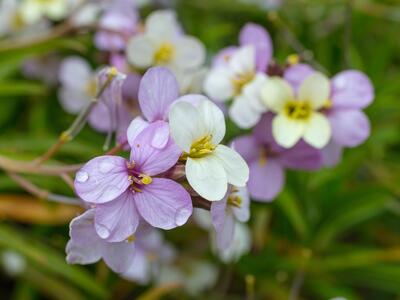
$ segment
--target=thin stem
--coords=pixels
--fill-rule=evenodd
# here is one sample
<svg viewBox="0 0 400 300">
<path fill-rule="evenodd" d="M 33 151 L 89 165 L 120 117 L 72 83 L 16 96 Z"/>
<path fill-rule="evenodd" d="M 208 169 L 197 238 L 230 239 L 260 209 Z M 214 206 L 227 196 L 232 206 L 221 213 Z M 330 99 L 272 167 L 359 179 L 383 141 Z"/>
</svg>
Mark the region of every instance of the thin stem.
<svg viewBox="0 0 400 300">
<path fill-rule="evenodd" d="M 319 70 L 327 74 L 327 71 L 322 65 L 317 62 L 314 58 L 313 52 L 305 47 L 297 38 L 290 28 L 282 19 L 277 12 L 272 12 L 268 14 L 268 19 L 278 28 L 282 31 L 284 37 L 288 43 L 299 55 L 301 59 L 313 66 L 314 68 Z"/>
<path fill-rule="evenodd" d="M 352 15 L 353 9 L 352 4 L 352 0 L 348 0 L 345 9 L 345 20 L 344 27 L 343 48 L 343 67 L 345 68 L 349 68 L 350 64 L 350 48 L 351 44 L 352 26 Z"/>
<path fill-rule="evenodd" d="M 304 283 L 305 273 L 304 269 L 300 269 L 296 274 L 291 287 L 290 291 L 289 300 L 297 300 L 301 290 L 303 283 Z"/>
<path fill-rule="evenodd" d="M 55 202 L 67 204 L 77 205 L 81 205 L 81 202 L 76 198 L 60 195 L 51 193 L 48 191 L 40 188 L 24 178 L 14 173 L 8 171 L 8 175 L 19 185 L 25 190 L 40 199 L 44 199 Z"/>
</svg>

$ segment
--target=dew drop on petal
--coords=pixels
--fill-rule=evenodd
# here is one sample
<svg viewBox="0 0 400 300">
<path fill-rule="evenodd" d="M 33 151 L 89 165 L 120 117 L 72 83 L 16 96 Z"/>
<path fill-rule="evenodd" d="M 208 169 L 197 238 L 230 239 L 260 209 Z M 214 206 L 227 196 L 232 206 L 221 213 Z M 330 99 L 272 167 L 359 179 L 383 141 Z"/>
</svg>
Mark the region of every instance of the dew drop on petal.
<svg viewBox="0 0 400 300">
<path fill-rule="evenodd" d="M 108 162 L 101 162 L 99 165 L 99 171 L 104 174 L 108 173 L 109 172 L 113 169 L 114 165 Z"/>
<path fill-rule="evenodd" d="M 97 234 L 101 237 L 99 238 L 105 239 L 109 237 L 110 236 L 110 232 L 108 228 L 105 226 L 101 224 L 97 224 L 96 228 Z"/>
<path fill-rule="evenodd" d="M 89 174 L 87 172 L 83 171 L 78 171 L 76 175 L 76 180 L 81 183 L 82 183 L 86 182 L 89 178 Z"/>
<path fill-rule="evenodd" d="M 177 210 L 175 217 L 175 222 L 177 226 L 181 226 L 186 223 L 191 213 L 191 212 L 188 208 L 184 207 Z"/>
</svg>

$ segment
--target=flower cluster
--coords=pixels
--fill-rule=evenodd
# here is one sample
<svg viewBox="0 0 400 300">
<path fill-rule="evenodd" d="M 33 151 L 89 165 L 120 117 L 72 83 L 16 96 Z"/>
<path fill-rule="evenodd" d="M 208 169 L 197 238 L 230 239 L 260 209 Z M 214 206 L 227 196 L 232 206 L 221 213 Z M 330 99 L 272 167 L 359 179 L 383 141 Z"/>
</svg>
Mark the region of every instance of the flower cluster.
<svg viewBox="0 0 400 300">
<path fill-rule="evenodd" d="M 251 249 L 251 235 L 246 223 L 250 220 L 251 200 L 267 202 L 276 198 L 285 186 L 285 170 L 315 171 L 338 163 L 343 149 L 358 146 L 370 135 L 370 122 L 363 111 L 374 99 L 374 89 L 368 77 L 358 70 L 347 70 L 330 77 L 292 55 L 282 66 L 274 60 L 272 40 L 265 28 L 253 23 L 246 24 L 240 32 L 238 45 L 226 47 L 214 56 L 210 67 L 206 67 L 206 49 L 198 39 L 186 33 L 172 10 L 157 10 L 142 19 L 133 0 L 101 1 L 97 3 L 68 0 L 45 1 L 23 0 L 19 6 L 15 0 L 4 0 L 0 12 L 7 12 L 4 17 L 0 15 L 0 34 L 7 35 L 17 31 L 22 35 L 30 35 L 29 29 L 66 19 L 69 26 L 87 30 L 92 25 L 94 29 L 93 42 L 98 52 L 102 67 L 92 67 L 92 61 L 73 55 L 62 59 L 52 56 L 51 63 L 27 62 L 24 66 L 26 75 L 59 83 L 58 96 L 62 108 L 68 113 L 78 115 L 74 130 L 78 131 L 86 121 L 96 131 L 108 134 L 108 143 L 114 135 L 122 155 L 102 155 L 89 160 L 76 174 L 74 184 L 75 191 L 86 211 L 70 223 L 70 238 L 66 250 L 68 263 L 90 264 L 102 259 L 113 270 L 125 278 L 147 283 L 157 273 L 185 278 L 185 272 L 174 267 L 175 251 L 164 239 L 160 230 L 170 230 L 192 222 L 210 231 L 212 250 L 225 263 L 235 261 Z M 232 120 L 240 133 L 227 141 L 226 119 Z M 207 274 L 215 273 L 210 267 L 195 263 L 193 268 Z M 160 274 L 159 281 L 166 281 Z"/>
</svg>

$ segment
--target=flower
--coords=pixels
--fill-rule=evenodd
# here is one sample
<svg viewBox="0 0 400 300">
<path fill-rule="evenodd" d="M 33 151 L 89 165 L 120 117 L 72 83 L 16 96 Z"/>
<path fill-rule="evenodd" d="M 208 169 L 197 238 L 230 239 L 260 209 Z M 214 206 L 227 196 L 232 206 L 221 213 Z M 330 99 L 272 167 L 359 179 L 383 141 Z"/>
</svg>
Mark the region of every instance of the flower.
<svg viewBox="0 0 400 300">
<path fill-rule="evenodd" d="M 246 183 L 249 175 L 249 170 L 247 165 L 243 159 L 237 152 L 230 148 L 220 144 L 225 134 L 225 122 L 223 112 L 214 104 L 208 100 L 200 100 L 198 104 L 196 105 L 187 101 L 178 101 L 171 107 L 169 115 L 169 121 L 171 130 L 171 134 L 176 143 L 184 152 L 183 157 L 186 161 L 185 171 L 187 179 L 192 188 L 201 196 L 206 199 L 212 201 L 221 200 L 225 195 L 227 191 L 228 183 L 242 188 Z M 187 100 L 193 99 L 193 103 L 200 95 L 185 96 Z"/>
<path fill-rule="evenodd" d="M 50 1 L 36 0 L 23 0 L 20 7 L 21 16 L 24 21 L 29 24 L 33 23 L 37 21 L 44 16 L 48 17 L 53 20 L 60 20 L 65 16 L 68 11 L 69 5 L 68 0 L 54 0 Z"/>
<path fill-rule="evenodd" d="M 108 266 L 116 273 L 125 273 L 134 261 L 135 255 L 135 243 L 132 239 L 128 241 L 116 242 L 108 242 L 102 239 L 96 232 L 94 227 L 95 209 L 90 209 L 85 212 L 71 221 L 70 226 L 70 239 L 66 247 L 67 258 L 66 259 L 69 264 L 91 264 L 103 259 Z"/>
<path fill-rule="evenodd" d="M 272 125 L 272 133 L 277 143 L 284 148 L 291 148 L 302 138 L 309 144 L 314 147 L 320 149 L 327 145 L 331 137 L 331 128 L 329 122 L 324 114 L 320 111 L 328 102 L 330 94 L 330 87 L 329 80 L 321 73 L 315 72 L 304 79 L 299 88 L 297 95 L 289 83 L 283 79 L 278 77 L 272 77 L 267 80 L 262 91 L 262 99 L 272 112 L 278 114 L 273 118 Z"/>
<path fill-rule="evenodd" d="M 211 204 L 211 208 L 210 210 L 212 218 L 212 222 L 216 235 L 216 244 L 219 251 L 229 248 L 234 240 L 235 226 L 236 222 L 247 222 L 250 217 L 250 200 L 248 192 L 246 188 L 240 188 L 230 187 L 230 189 L 225 197 L 220 201 L 216 201 Z"/>
<path fill-rule="evenodd" d="M 250 173 L 249 180 L 247 185 L 251 198 L 255 200 L 264 202 L 273 200 L 281 190 L 284 184 L 285 178 L 285 169 L 295 169 L 314 170 L 320 168 L 323 163 L 323 152 L 310 146 L 303 141 L 299 141 L 293 148 L 286 149 L 278 145 L 275 141 L 272 135 L 272 121 L 273 117 L 272 113 L 267 113 L 256 126 L 251 135 L 244 135 L 234 139 L 233 144 L 235 150 L 239 152 L 249 165 Z"/>
<path fill-rule="evenodd" d="M 370 133 L 370 124 L 368 118 L 362 110 L 368 106 L 373 100 L 374 96 L 374 91 L 372 83 L 366 75 L 359 71 L 355 70 L 346 70 L 335 75 L 330 82 L 330 94 L 329 99 L 324 107 L 323 113 L 325 114 L 329 121 L 332 132 L 332 141 L 323 149 L 326 156 L 328 165 L 333 165 L 339 160 L 342 147 L 354 147 L 359 145 L 367 139 Z M 315 73 L 314 69 L 308 65 L 304 64 L 296 64 L 287 69 L 284 74 L 284 78 L 297 90 L 301 82 L 309 75 Z"/>
<path fill-rule="evenodd" d="M 233 121 L 241 128 L 249 128 L 255 125 L 261 117 L 262 113 L 266 112 L 267 108 L 261 100 L 260 90 L 267 78 L 265 72 L 272 55 L 272 44 L 271 39 L 267 31 L 259 25 L 249 23 L 241 30 L 240 37 L 240 47 L 229 47 L 221 51 L 217 56 L 214 62 L 214 67 L 209 73 L 204 82 L 204 89 L 207 95 L 216 101 L 227 101 L 233 98 L 232 106 L 230 107 L 229 114 Z"/>
<path fill-rule="evenodd" d="M 158 121 L 149 125 L 138 134 L 134 139 L 129 141 L 132 149 L 129 161 L 117 156 L 102 156 L 94 158 L 84 165 L 76 175 L 74 184 L 76 192 L 83 200 L 95 206 L 95 229 L 100 237 L 113 242 L 122 241 L 134 234 L 141 217 L 152 226 L 164 229 L 171 229 L 184 224 L 192 213 L 192 204 L 190 196 L 184 188 L 173 180 L 166 178 L 154 177 L 173 167 L 182 153 L 169 136 L 168 124 L 162 121 Z"/>
<path fill-rule="evenodd" d="M 239 260 L 242 256 L 250 251 L 252 242 L 251 236 L 251 232 L 246 224 L 240 222 L 236 222 L 234 226 L 235 226 L 233 239 L 231 243 L 228 247 L 223 249 L 217 248 L 218 255 L 222 261 L 226 263 L 235 262 Z"/>
<path fill-rule="evenodd" d="M 100 31 L 95 34 L 95 44 L 97 48 L 101 50 L 114 51 L 124 50 L 129 39 L 136 31 L 138 20 L 138 14 L 133 4 L 119 1 L 110 6 L 101 17 L 99 21 Z"/>
<path fill-rule="evenodd" d="M 175 71 L 176 69 L 180 70 L 195 69 L 202 65 L 205 59 L 205 51 L 204 47 L 198 39 L 183 34 L 182 30 L 177 22 L 175 12 L 168 10 L 162 10 L 154 12 L 148 16 L 145 22 L 144 31 L 142 34 L 138 34 L 131 38 L 126 49 L 128 59 L 136 68 L 144 69 L 153 66 L 165 66 Z"/>
<path fill-rule="evenodd" d="M 66 111 L 73 114 L 77 114 L 86 107 L 87 107 L 92 100 L 98 100 L 95 106 L 91 111 L 88 117 L 89 124 L 95 129 L 100 132 L 108 132 L 117 130 L 119 135 L 122 131 L 126 131 L 127 124 L 132 118 L 124 106 L 122 99 L 122 85 L 126 77 L 124 74 L 120 73 L 114 68 L 107 67 L 97 72 L 92 71 L 88 63 L 83 59 L 79 57 L 70 57 L 62 61 L 59 72 L 59 79 L 61 83 L 61 87 L 59 91 L 59 99 L 62 106 Z M 99 91 L 104 85 L 104 89 L 98 99 L 96 99 Z M 111 79 L 110 83 L 105 86 L 107 80 Z"/>
</svg>

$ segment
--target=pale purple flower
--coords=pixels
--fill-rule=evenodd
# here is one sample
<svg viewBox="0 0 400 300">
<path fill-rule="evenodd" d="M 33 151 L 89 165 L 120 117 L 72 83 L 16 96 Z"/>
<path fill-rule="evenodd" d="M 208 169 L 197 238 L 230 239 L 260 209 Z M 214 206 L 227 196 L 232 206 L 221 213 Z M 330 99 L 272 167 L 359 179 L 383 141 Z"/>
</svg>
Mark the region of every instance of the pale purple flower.
<svg viewBox="0 0 400 300">
<path fill-rule="evenodd" d="M 192 203 L 188 192 L 180 185 L 171 179 L 155 177 L 168 170 L 175 165 L 182 153 L 169 136 L 169 128 L 167 123 L 163 121 L 157 121 L 144 128 L 132 139 L 128 136 L 132 150 L 129 161 L 119 156 L 103 156 L 97 157 L 88 162 L 76 175 L 75 182 L 76 193 L 85 201 L 95 205 L 95 228 L 101 238 L 115 242 L 125 240 L 134 233 L 141 217 L 152 226 L 164 229 L 171 229 L 184 224 L 192 213 Z"/>
<path fill-rule="evenodd" d="M 213 202 L 212 201 L 211 208 L 212 223 L 215 230 L 216 236 L 217 247 L 220 251 L 230 247 L 233 241 L 236 222 L 247 222 L 250 217 L 250 200 L 248 191 L 245 187 L 239 188 L 231 186 L 226 196 L 222 200 Z"/>
<path fill-rule="evenodd" d="M 103 259 L 104 261 L 114 272 L 119 273 L 126 272 L 135 260 L 135 243 L 131 241 L 113 242 L 109 242 L 99 237 L 95 230 L 94 225 L 95 211 L 94 209 L 90 209 L 72 220 L 70 224 L 70 239 L 66 246 L 67 262 L 71 264 L 91 264 Z"/>
<path fill-rule="evenodd" d="M 267 77 L 265 73 L 269 62 L 272 56 L 272 44 L 271 39 L 267 31 L 262 27 L 252 23 L 247 23 L 242 29 L 239 37 L 240 43 L 240 47 L 229 47 L 222 50 L 214 60 L 213 67 L 206 77 L 204 84 L 204 91 L 210 98 L 216 101 L 225 102 L 234 99 L 230 107 L 229 114 L 233 121 L 241 128 L 249 128 L 255 125 L 260 119 L 262 114 L 267 111 L 267 108 L 261 100 L 260 90 L 265 83 Z"/>
<path fill-rule="evenodd" d="M 100 31 L 95 34 L 95 44 L 98 49 L 109 51 L 117 51 L 125 49 L 127 42 L 134 34 L 136 30 L 138 22 L 138 14 L 133 4 L 126 1 L 117 1 L 107 9 L 101 17 L 99 21 Z"/>
<path fill-rule="evenodd" d="M 161 265 L 170 263 L 175 258 L 176 254 L 174 248 L 164 240 L 163 236 L 160 231 L 150 226 L 143 224 L 141 224 L 138 231 L 135 235 L 135 254 L 133 262 L 127 271 L 122 274 L 123 278 L 143 284 L 147 284 L 158 272 L 161 266 Z"/>
<path fill-rule="evenodd" d="M 255 200 L 264 202 L 273 200 L 278 195 L 282 188 L 285 180 L 284 169 L 296 169 L 313 170 L 322 167 L 322 155 L 320 151 L 310 146 L 303 141 L 298 142 L 293 148 L 286 149 L 278 145 L 273 138 L 271 130 L 272 114 L 269 113 L 264 115 L 260 122 L 255 127 L 252 135 L 246 135 L 236 138 L 233 142 L 234 148 L 241 154 L 248 164 L 250 169 L 250 175 L 247 187 L 248 187 L 251 197 Z"/>
<path fill-rule="evenodd" d="M 368 106 L 373 101 L 374 95 L 373 85 L 367 76 L 362 72 L 355 70 L 346 70 L 335 75 L 331 80 L 331 93 L 329 101 L 324 108 L 326 114 L 330 122 L 332 131 L 332 138 L 335 144 L 345 147 L 354 147 L 364 142 L 368 137 L 370 133 L 370 124 L 368 119 L 362 110 Z M 315 71 L 310 66 L 303 64 L 298 64 L 288 68 L 285 72 L 284 77 L 296 90 L 300 83 L 308 76 Z"/>
</svg>

